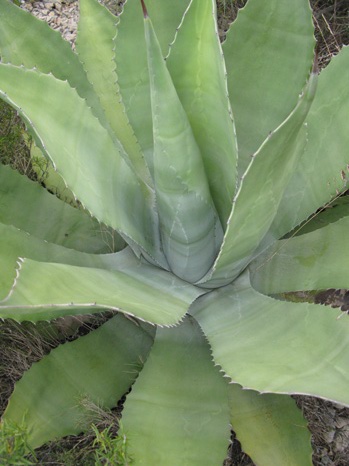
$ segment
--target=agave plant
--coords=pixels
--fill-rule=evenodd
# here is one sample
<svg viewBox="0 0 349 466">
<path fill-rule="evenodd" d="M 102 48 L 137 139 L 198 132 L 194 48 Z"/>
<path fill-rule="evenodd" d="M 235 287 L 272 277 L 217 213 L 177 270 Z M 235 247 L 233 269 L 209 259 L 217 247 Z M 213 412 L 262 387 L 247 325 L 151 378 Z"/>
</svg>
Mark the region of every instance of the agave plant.
<svg viewBox="0 0 349 466">
<path fill-rule="evenodd" d="M 44 23 L 5 0 L 0 0 L 0 96 L 19 112 L 39 148 L 78 201 L 77 209 L 7 167 L 0 166 L 0 306 L 1 318 L 35 322 L 111 309 L 118 313 L 98 329 L 56 349 L 33 366 L 16 385 L 3 417 L 7 422 L 25 422 L 33 449 L 51 439 L 82 431 L 90 419 L 83 400 L 111 409 L 128 391 L 121 420 L 136 465 L 220 465 L 226 455 L 231 423 L 245 451 L 260 465 L 311 465 L 310 433 L 290 394 L 307 394 L 349 405 L 349 322 L 337 310 L 309 303 L 289 302 L 283 298 L 291 291 L 349 287 L 347 262 L 349 217 L 345 203 L 313 221 L 311 216 L 345 189 L 348 170 L 349 48 L 344 48 L 318 77 L 315 63 L 312 14 L 307 0 L 249 0 L 232 25 L 222 46 L 218 37 L 215 0 L 146 1 L 147 5 L 136 0 L 127 0 L 121 17 L 115 17 L 95 0 L 81 0 L 76 51 Z"/>
</svg>

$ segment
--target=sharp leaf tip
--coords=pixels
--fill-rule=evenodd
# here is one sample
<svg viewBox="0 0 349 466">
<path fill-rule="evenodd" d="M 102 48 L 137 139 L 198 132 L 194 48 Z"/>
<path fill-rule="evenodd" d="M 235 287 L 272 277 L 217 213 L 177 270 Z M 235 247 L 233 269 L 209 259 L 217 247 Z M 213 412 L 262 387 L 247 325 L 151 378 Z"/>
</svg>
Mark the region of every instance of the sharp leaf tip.
<svg viewBox="0 0 349 466">
<path fill-rule="evenodd" d="M 148 18 L 148 14 L 146 6 L 144 0 L 141 0 L 141 3 L 143 11 L 144 18 Z"/>
</svg>

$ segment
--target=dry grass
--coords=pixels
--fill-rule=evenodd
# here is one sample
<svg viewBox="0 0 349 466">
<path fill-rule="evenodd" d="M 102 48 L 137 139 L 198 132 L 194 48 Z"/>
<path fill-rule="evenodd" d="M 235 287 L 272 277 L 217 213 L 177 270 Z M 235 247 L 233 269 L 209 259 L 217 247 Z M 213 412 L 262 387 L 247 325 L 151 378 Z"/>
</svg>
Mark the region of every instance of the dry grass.
<svg viewBox="0 0 349 466">
<path fill-rule="evenodd" d="M 315 466 L 348 466 L 349 462 L 349 408 L 317 398 L 305 396 L 298 396 L 294 397 L 298 405 L 302 410 L 304 415 L 308 422 L 308 427 L 312 434 L 313 458 L 313 462 Z"/>
<path fill-rule="evenodd" d="M 327 65 L 333 55 L 337 54 L 341 47 L 349 44 L 349 4 L 348 0 L 312 0 L 311 3 L 314 11 L 313 18 L 315 29 L 315 34 L 317 41 L 317 48 L 320 68 Z"/>
<path fill-rule="evenodd" d="M 9 106 L 0 100 L 0 161 L 1 163 L 10 165 L 21 173 L 26 175 L 35 180 L 35 174 L 31 167 L 30 154 L 30 147 L 28 144 L 29 139 L 27 136 L 27 142 L 24 136 L 24 125 L 15 111 Z"/>
<path fill-rule="evenodd" d="M 50 343 L 45 339 L 44 334 L 40 331 L 40 327 L 27 323 L 20 324 L 8 319 L 7 321 L 0 323 L 0 352 L 1 356 L 0 371 L 0 415 L 6 407 L 7 401 L 13 389 L 15 382 L 20 379 L 24 372 L 28 370 L 33 362 L 40 360 L 43 356 L 49 352 L 52 346 L 58 346 Z"/>
</svg>

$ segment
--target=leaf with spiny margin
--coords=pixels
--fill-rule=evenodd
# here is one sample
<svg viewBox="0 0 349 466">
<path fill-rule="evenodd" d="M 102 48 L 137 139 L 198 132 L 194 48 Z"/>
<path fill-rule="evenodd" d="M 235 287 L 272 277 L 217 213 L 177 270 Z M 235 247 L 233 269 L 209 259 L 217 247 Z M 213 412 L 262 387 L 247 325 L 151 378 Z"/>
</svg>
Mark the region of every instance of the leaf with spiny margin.
<svg viewBox="0 0 349 466">
<path fill-rule="evenodd" d="M 190 311 L 202 328 L 212 349 L 214 360 L 232 380 L 247 388 L 259 391 L 283 394 L 303 394 L 331 400 L 349 406 L 349 393 L 347 388 L 349 383 L 349 319 L 342 313 L 343 318 L 338 318 L 340 311 L 320 305 L 282 301 L 260 294 L 251 287 L 247 271 L 232 284 L 212 292 L 196 300 Z"/>
<path fill-rule="evenodd" d="M 132 322 L 119 314 L 111 319 L 96 330 L 72 342 L 68 342 L 53 350 L 39 362 L 33 364 L 16 385 L 3 418 L 4 420 L 17 423 L 24 422 L 28 430 L 28 443 L 35 448 L 50 440 L 73 434 L 77 434 L 89 428 L 90 423 L 94 421 L 97 415 L 96 410 L 113 408 L 128 390 L 136 378 L 147 357 L 151 347 L 155 330 L 148 324 Z"/>
<path fill-rule="evenodd" d="M 108 9 L 96 0 L 80 0 L 79 5 L 80 14 L 79 18 L 76 50 L 91 83 L 99 98 L 109 124 L 125 151 L 125 156 L 130 162 L 138 176 L 148 185 L 152 185 L 152 180 L 139 146 L 129 122 L 121 98 L 117 82 L 116 65 L 114 59 L 114 39 L 116 35 L 116 27 L 118 20 Z"/>
<path fill-rule="evenodd" d="M 267 233 L 276 214 L 285 189 L 294 171 L 306 141 L 306 133 L 303 123 L 313 100 L 316 88 L 317 75 L 313 72 L 297 105 L 290 115 L 276 131 L 271 133 L 254 155 L 245 173 L 234 198 L 232 209 L 224 239 L 220 252 L 211 271 L 202 281 L 207 286 L 222 286 L 232 281 L 247 266 L 253 255 Z M 267 238 L 265 246 L 271 243 L 275 238 Z"/>
<path fill-rule="evenodd" d="M 19 257 L 25 257 L 33 260 L 42 262 L 59 263 L 83 267 L 101 268 L 107 270 L 121 270 L 125 268 L 131 268 L 135 270 L 139 268 L 143 270 L 139 260 L 135 256 L 130 248 L 126 248 L 119 252 L 107 254 L 89 254 L 70 249 L 64 247 L 33 236 L 13 226 L 0 223 L 0 299 L 4 299 L 8 294 L 15 280 L 16 276 L 17 262 Z M 176 283 L 176 278 L 172 277 L 168 283 L 169 288 Z M 143 277 L 145 281 L 147 277 Z"/>
<path fill-rule="evenodd" d="M 333 58 L 328 66 L 320 73 L 317 93 L 312 106 L 307 117 L 307 145 L 294 174 L 287 188 L 272 227 L 273 234 L 279 238 L 306 219 L 314 212 L 333 199 L 337 193 L 347 189 L 347 183 L 349 167 L 349 156 L 348 152 L 349 140 L 348 122 L 349 106 L 349 47 L 343 47 L 339 54 Z"/>
<path fill-rule="evenodd" d="M 74 207 L 80 208 L 79 203 L 72 192 L 67 186 L 63 179 L 54 168 L 52 161 L 47 158 L 33 140 L 31 142 L 28 134 L 27 137 L 30 148 L 31 166 L 36 175 L 38 182 L 44 186 L 48 191 L 54 194 L 60 199 Z"/>
<path fill-rule="evenodd" d="M 122 422 L 128 441 L 129 454 L 134 458 L 137 465 L 196 466 L 222 464 L 226 455 L 229 433 L 228 385 L 212 362 L 209 348 L 201 331 L 194 319 L 188 317 L 178 326 L 171 329 L 157 329 L 153 348 L 131 392 L 127 397 L 122 415 Z"/>
<path fill-rule="evenodd" d="M 291 237 L 305 234 L 314 231 L 327 225 L 336 222 L 342 218 L 349 216 L 349 195 L 343 195 L 339 196 L 337 195 L 335 199 L 324 206 L 321 210 L 316 212 L 306 220 L 298 227 L 297 227 L 286 235 L 284 236 L 287 238 Z"/>
<path fill-rule="evenodd" d="M 311 436 L 301 412 L 297 407 L 294 400 L 286 395 L 262 394 L 249 390 L 245 390 L 236 384 L 229 385 L 231 422 L 235 433 L 242 446 L 243 451 L 249 455 L 254 462 L 260 466 L 280 465 L 285 466 L 312 466 L 312 460 Z"/>
<path fill-rule="evenodd" d="M 48 192 L 37 183 L 30 180 L 9 167 L 0 164 L 0 222 L 17 228 L 46 241 L 84 252 L 93 253 L 106 253 L 122 249 L 125 243 L 117 234 L 109 230 L 105 226 L 100 224 L 86 212 L 72 207 Z"/>
<path fill-rule="evenodd" d="M 149 78 L 142 12 L 139 0 L 127 0 L 120 18 L 115 39 L 115 58 L 117 67 L 118 83 L 120 87 L 120 91 L 126 110 L 129 119 L 141 146 L 149 168 L 152 174 L 153 163 L 152 159 L 153 147 L 152 120 L 151 112 Z M 169 44 L 173 41 L 177 28 L 188 5 L 190 0 L 163 1 L 155 0 L 147 0 L 147 7 L 156 31 L 162 50 L 163 56 L 167 55 Z"/>
<path fill-rule="evenodd" d="M 150 19 L 146 16 L 144 20 L 150 78 L 153 122 L 154 148 L 154 180 L 163 249 L 172 272 L 191 283 L 198 280 L 209 270 L 217 254 L 216 240 L 222 237 L 222 230 L 219 219 L 212 200 L 199 147 L 196 142 L 187 117 L 179 99 L 164 60 Z"/>
<path fill-rule="evenodd" d="M 239 11 L 236 21 L 232 23 L 223 46 L 228 75 L 228 87 L 237 132 L 239 155 L 239 176 L 243 174 L 250 161 L 250 157 L 258 148 L 270 132 L 280 125 L 296 105 L 298 96 L 306 81 L 314 58 L 314 49 L 315 43 L 311 9 L 307 0 L 249 0 L 245 7 Z"/>
<path fill-rule="evenodd" d="M 17 110 L 41 142 L 46 154 L 53 162 L 58 171 L 85 208 L 97 219 L 116 230 L 126 239 L 130 239 L 134 248 L 134 242 L 162 265 L 165 261 L 159 245 L 160 239 L 153 216 L 152 194 L 148 187 L 139 180 L 120 155 L 108 132 L 99 122 L 86 103 L 68 83 L 57 79 L 51 75 L 46 75 L 34 70 L 28 70 L 8 64 L 0 64 L 0 95 Z M 139 253 L 136 247 L 134 252 Z"/>
<path fill-rule="evenodd" d="M 173 325 L 182 319 L 191 304 L 203 291 L 177 278 L 170 273 L 154 266 L 139 263 L 129 266 L 123 266 L 118 270 L 104 270 L 100 268 L 75 266 L 59 263 L 38 262 L 28 259 L 20 259 L 17 277 L 9 294 L 4 300 L 0 301 L 0 317 L 5 318 L 11 318 L 18 321 L 33 321 L 46 320 L 69 315 L 76 315 L 100 312 L 101 309 L 111 309 L 135 316 L 145 321 L 160 325 Z"/>
<path fill-rule="evenodd" d="M 2 62 L 7 62 L 18 66 L 22 65 L 27 68 L 35 68 L 46 74 L 52 73 L 59 80 L 68 80 L 71 87 L 76 88 L 79 95 L 86 99 L 96 115 L 103 122 L 105 118 L 97 97 L 77 56 L 73 51 L 69 43 L 63 39 L 60 33 L 51 29 L 46 22 L 38 19 L 26 11 L 18 7 L 8 0 L 0 0 L 0 54 Z"/>
<path fill-rule="evenodd" d="M 219 40 L 216 19 L 216 0 L 193 0 L 177 33 L 175 42 L 171 46 L 169 56 L 166 61 L 168 68 L 182 104 L 186 112 L 194 134 L 202 155 L 212 197 L 224 228 L 229 216 L 236 183 L 237 148 L 235 137 L 235 130 L 230 107 L 226 79 L 226 73 L 223 55 Z"/>
<path fill-rule="evenodd" d="M 349 251 L 348 233 L 349 229 L 349 217 L 345 217 L 336 222 L 306 234 L 278 241 L 257 258 L 251 265 L 253 286 L 262 292 L 268 294 L 273 294 L 294 291 L 317 290 L 336 288 L 349 289 L 348 263 Z"/>
<path fill-rule="evenodd" d="M 127 266 L 136 266 L 138 261 L 132 252 L 127 248 L 118 253 L 108 254 L 89 254 L 70 249 L 64 247 L 33 236 L 13 226 L 0 223 L 0 299 L 4 299 L 9 292 L 16 276 L 17 261 L 19 257 L 26 257 L 38 261 L 42 261 L 63 263 L 78 266 L 99 268 L 111 270 Z"/>
</svg>

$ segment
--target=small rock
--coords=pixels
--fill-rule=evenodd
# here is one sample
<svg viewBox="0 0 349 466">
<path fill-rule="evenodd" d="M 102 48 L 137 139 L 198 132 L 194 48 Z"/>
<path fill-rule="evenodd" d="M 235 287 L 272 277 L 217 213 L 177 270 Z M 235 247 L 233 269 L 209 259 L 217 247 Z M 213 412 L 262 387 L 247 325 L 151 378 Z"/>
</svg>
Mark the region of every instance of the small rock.
<svg viewBox="0 0 349 466">
<path fill-rule="evenodd" d="M 71 33 L 67 33 L 65 36 L 65 39 L 70 42 L 74 41 L 75 39 L 75 34 Z"/>
<path fill-rule="evenodd" d="M 340 453 L 344 452 L 348 452 L 349 429 L 349 427 L 348 426 L 337 431 L 335 438 L 334 447 L 335 451 Z"/>
<path fill-rule="evenodd" d="M 335 424 L 338 429 L 343 429 L 341 428 L 347 427 L 349 430 L 349 419 L 347 418 L 339 417 L 335 420 Z"/>
<path fill-rule="evenodd" d="M 323 437 L 324 441 L 328 444 L 330 444 L 332 443 L 334 439 L 335 432 L 336 431 L 332 430 L 331 431 L 323 433 Z"/>
</svg>

